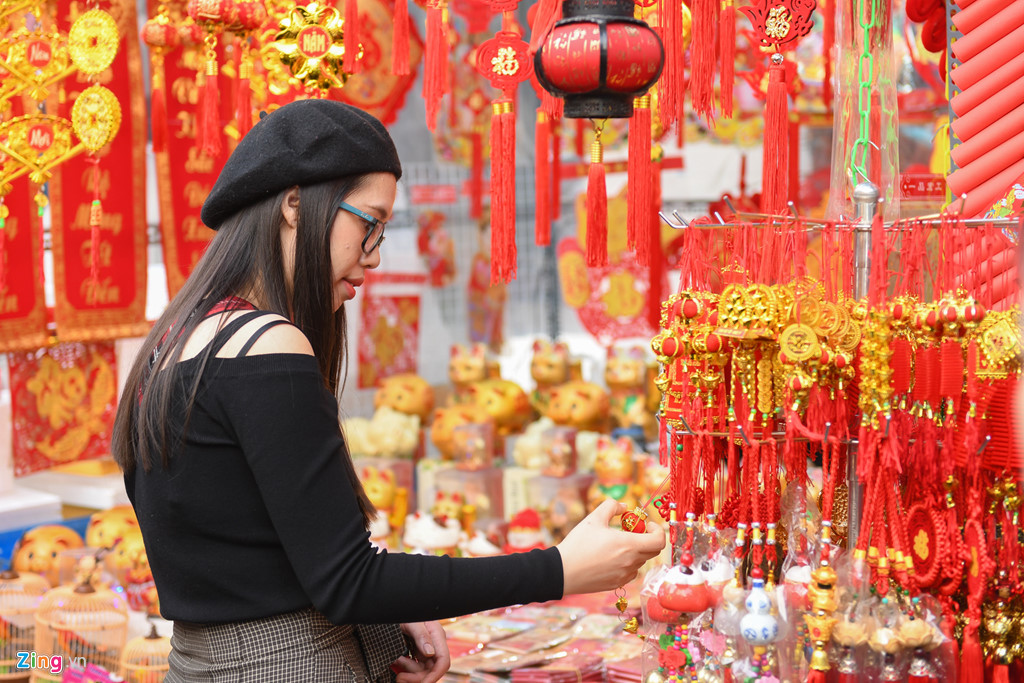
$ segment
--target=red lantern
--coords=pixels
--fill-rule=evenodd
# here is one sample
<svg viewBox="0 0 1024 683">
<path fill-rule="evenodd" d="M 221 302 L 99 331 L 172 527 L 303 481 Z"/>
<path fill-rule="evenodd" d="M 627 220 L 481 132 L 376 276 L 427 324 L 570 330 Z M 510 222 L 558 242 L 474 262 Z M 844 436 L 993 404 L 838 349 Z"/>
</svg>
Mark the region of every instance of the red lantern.
<svg viewBox="0 0 1024 683">
<path fill-rule="evenodd" d="M 634 2 L 630 0 L 566 0 L 563 4 L 563 19 L 558 21 L 534 57 L 536 75 L 544 89 L 565 101 L 564 115 L 568 118 L 627 118 L 633 116 L 633 98 L 642 95 L 659 79 L 664 61 L 664 49 L 660 38 L 645 22 L 634 18 Z"/>
</svg>

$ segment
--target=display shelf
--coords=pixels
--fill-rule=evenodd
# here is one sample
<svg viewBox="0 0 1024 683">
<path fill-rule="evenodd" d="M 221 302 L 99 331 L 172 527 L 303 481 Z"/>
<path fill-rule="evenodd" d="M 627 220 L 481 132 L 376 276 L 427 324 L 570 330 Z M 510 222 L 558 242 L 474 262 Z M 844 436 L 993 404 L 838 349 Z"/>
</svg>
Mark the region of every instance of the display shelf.
<svg viewBox="0 0 1024 683">
<path fill-rule="evenodd" d="M 0 495 L 0 532 L 46 523 L 61 517 L 61 501 L 59 496 L 49 492 L 18 486 L 14 487 Z"/>
<path fill-rule="evenodd" d="M 122 474 L 112 474 L 96 476 L 77 474 L 50 470 L 32 474 L 19 478 L 18 482 L 22 487 L 57 496 L 56 512 L 49 519 L 60 518 L 60 503 L 96 510 L 103 510 L 118 505 L 129 504 Z"/>
</svg>

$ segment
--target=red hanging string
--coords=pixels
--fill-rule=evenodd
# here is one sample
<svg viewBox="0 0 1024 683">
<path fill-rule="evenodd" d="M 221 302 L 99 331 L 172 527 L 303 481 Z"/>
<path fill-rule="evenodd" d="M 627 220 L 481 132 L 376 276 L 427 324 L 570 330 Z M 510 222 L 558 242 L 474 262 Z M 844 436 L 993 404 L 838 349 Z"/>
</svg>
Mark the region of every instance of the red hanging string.
<svg viewBox="0 0 1024 683">
<path fill-rule="evenodd" d="M 692 108 L 697 115 L 709 122 L 713 122 L 715 116 L 714 101 L 715 50 L 716 22 L 718 15 L 718 0 L 691 0 L 692 22 L 690 53 L 691 64 L 689 84 Z"/>
<path fill-rule="evenodd" d="M 426 123 L 431 132 L 435 131 L 440 103 L 446 92 L 448 84 L 447 74 L 448 68 L 447 13 L 447 7 L 430 3 L 426 11 L 426 45 L 424 63 L 424 78 L 423 93 L 426 110 Z"/>
<path fill-rule="evenodd" d="M 357 0 L 345 0 L 344 9 L 344 21 L 343 25 L 345 46 L 342 65 L 344 71 L 351 74 L 361 72 L 361 65 L 358 61 L 360 34 L 359 25 L 358 4 Z"/>
<path fill-rule="evenodd" d="M 151 119 L 152 141 L 154 152 L 165 152 L 168 131 L 163 55 L 159 48 L 151 48 Z"/>
<path fill-rule="evenodd" d="M 517 249 L 515 239 L 516 228 L 515 185 L 515 117 L 510 99 L 504 98 L 493 103 L 491 139 L 491 224 L 492 228 L 491 275 L 492 284 L 506 283 L 516 278 Z"/>
<path fill-rule="evenodd" d="M 238 78 L 236 79 L 235 116 L 239 139 L 245 136 L 252 127 L 252 112 L 250 80 L 252 73 L 252 65 L 248 55 L 248 37 L 235 37 L 235 51 L 238 58 L 237 65 Z"/>
<path fill-rule="evenodd" d="M 469 184 L 470 205 L 469 216 L 478 220 L 482 215 L 483 179 L 483 134 L 480 125 L 474 124 L 473 130 L 470 134 L 471 152 L 471 164 Z"/>
<path fill-rule="evenodd" d="M 217 37 L 209 33 L 205 39 L 207 50 L 206 54 L 204 91 L 200 103 L 201 118 L 198 132 L 200 141 L 199 145 L 202 152 L 213 158 L 219 157 L 222 148 L 220 130 L 219 94 L 218 79 L 218 68 L 216 48 L 217 42 Z"/>
</svg>

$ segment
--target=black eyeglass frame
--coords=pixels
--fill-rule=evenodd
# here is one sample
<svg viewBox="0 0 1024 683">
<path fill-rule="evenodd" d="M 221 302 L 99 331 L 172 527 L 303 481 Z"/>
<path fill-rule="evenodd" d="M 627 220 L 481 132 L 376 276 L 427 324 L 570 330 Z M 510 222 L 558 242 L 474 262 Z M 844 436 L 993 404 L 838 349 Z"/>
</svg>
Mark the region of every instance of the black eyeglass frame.
<svg viewBox="0 0 1024 683">
<path fill-rule="evenodd" d="M 364 254 L 368 255 L 372 254 L 374 250 L 378 248 L 383 241 L 385 236 L 385 230 L 387 223 L 345 202 L 340 202 L 338 208 L 366 221 L 369 225 L 367 232 L 361 243 L 361 248 Z M 379 226 L 380 232 L 377 238 L 371 246 L 367 249 L 367 242 Z"/>
</svg>

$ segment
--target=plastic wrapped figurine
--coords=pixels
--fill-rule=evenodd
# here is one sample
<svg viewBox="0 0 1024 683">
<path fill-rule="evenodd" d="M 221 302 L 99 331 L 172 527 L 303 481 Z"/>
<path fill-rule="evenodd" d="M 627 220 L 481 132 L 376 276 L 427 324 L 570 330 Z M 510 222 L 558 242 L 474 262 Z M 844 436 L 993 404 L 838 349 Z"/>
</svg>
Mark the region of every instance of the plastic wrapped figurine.
<svg viewBox="0 0 1024 683">
<path fill-rule="evenodd" d="M 604 376 L 605 382 L 610 391 L 610 413 L 613 428 L 623 428 L 640 427 L 643 431 L 646 441 L 656 441 L 658 424 L 655 416 L 661 396 L 653 381 L 657 374 L 657 366 L 647 362 L 647 353 L 642 346 L 623 348 L 612 346 L 608 350 Z"/>
<path fill-rule="evenodd" d="M 91 515 L 85 536 L 85 546 L 93 548 L 110 548 L 121 538 L 131 531 L 138 531 L 138 521 L 132 505 L 118 505 Z"/>
</svg>

